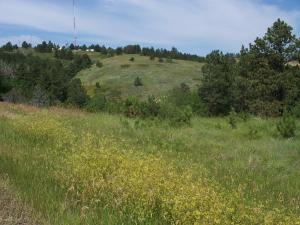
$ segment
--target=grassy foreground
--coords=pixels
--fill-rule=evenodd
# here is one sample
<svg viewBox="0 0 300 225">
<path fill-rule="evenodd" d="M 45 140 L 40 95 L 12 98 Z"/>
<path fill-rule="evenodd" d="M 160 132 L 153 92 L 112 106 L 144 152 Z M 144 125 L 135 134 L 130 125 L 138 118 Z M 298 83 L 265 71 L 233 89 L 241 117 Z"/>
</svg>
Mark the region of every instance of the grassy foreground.
<svg viewBox="0 0 300 225">
<path fill-rule="evenodd" d="M 28 203 L 51 224 L 236 224 L 300 224 L 300 149 L 300 139 L 298 131 L 296 138 L 287 140 L 279 138 L 276 133 L 276 121 L 253 118 L 239 123 L 237 129 L 231 129 L 225 119 L 217 118 L 198 118 L 193 120 L 192 127 L 175 128 L 161 122 L 132 120 L 104 114 L 89 114 L 79 111 L 54 108 L 48 109 L 39 109 L 27 106 L 0 103 L 0 172 L 7 174 L 23 198 Z"/>
</svg>

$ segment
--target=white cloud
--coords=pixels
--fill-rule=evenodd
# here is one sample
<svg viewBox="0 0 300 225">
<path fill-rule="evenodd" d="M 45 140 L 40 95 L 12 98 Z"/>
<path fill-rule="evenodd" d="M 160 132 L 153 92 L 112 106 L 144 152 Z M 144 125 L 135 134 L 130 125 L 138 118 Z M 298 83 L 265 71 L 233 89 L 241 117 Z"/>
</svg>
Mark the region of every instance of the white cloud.
<svg viewBox="0 0 300 225">
<path fill-rule="evenodd" d="M 18 36 L 13 36 L 1 37 L 0 40 L 0 46 L 1 46 L 7 43 L 7 42 L 11 42 L 12 44 L 16 44 L 20 46 L 23 42 L 24 41 L 28 42 L 26 43 L 31 43 L 33 45 L 37 45 L 37 44 L 42 42 L 42 38 L 41 40 L 39 37 L 27 35 L 20 35 Z"/>
<path fill-rule="evenodd" d="M 285 11 L 276 6 L 264 4 L 261 0 L 174 0 L 98 0 L 93 7 L 79 8 L 77 13 L 79 37 L 96 36 L 122 43 L 126 42 L 130 43 L 134 42 L 154 44 L 177 45 L 187 44 L 191 43 L 195 46 L 197 42 L 218 48 L 228 51 L 238 50 L 241 44 L 246 44 L 253 40 L 256 36 L 262 35 L 271 24 L 278 18 L 284 19 L 293 26 L 298 25 L 296 21 L 300 19 L 300 12 L 296 11 Z M 48 2 L 32 0 L 12 0 L 8 1 L 0 1 L 0 23 L 5 24 L 13 24 L 29 26 L 51 32 L 72 33 L 72 5 L 59 2 Z"/>
</svg>

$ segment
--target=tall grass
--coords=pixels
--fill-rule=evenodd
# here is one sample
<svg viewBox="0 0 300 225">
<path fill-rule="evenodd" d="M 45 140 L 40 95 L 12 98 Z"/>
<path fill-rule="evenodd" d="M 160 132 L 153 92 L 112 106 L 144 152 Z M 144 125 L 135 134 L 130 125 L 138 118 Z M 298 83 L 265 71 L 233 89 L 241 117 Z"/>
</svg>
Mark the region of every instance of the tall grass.
<svg viewBox="0 0 300 225">
<path fill-rule="evenodd" d="M 3 173 L 7 173 L 24 198 L 52 224 L 300 224 L 300 193 L 299 166 L 300 147 L 299 134 L 293 139 L 284 140 L 276 134 L 276 121 L 253 118 L 245 122 L 238 122 L 237 129 L 231 129 L 226 119 L 200 118 L 194 120 L 191 127 L 174 128 L 154 121 L 136 121 L 103 114 L 89 114 L 59 109 L 40 110 L 29 107 L 0 104 L 0 168 Z"/>
</svg>

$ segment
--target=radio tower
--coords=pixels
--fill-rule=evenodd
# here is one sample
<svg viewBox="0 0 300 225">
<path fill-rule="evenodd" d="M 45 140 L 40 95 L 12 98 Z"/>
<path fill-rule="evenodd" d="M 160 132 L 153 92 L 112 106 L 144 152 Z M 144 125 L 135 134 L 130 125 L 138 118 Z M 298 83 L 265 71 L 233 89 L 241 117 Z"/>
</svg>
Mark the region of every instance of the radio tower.
<svg viewBox="0 0 300 225">
<path fill-rule="evenodd" d="M 73 17 L 74 15 L 73 19 L 73 23 L 74 35 L 73 33 L 74 37 L 73 36 L 74 39 L 74 45 L 76 48 L 77 43 L 76 28 L 76 14 L 75 7 L 76 9 L 75 0 L 73 0 Z"/>
</svg>

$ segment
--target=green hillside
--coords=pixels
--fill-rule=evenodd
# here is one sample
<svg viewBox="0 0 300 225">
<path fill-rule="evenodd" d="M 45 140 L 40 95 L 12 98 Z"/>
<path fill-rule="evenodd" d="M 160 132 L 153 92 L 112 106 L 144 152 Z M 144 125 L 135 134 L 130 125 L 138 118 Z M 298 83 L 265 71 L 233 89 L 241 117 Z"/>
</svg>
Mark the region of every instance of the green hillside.
<svg viewBox="0 0 300 225">
<path fill-rule="evenodd" d="M 96 82 L 97 82 L 108 91 L 114 90 L 114 92 L 118 91 L 123 97 L 132 96 L 136 96 L 143 99 L 149 95 L 162 95 L 171 89 L 183 82 L 184 82 L 193 87 L 199 84 L 201 76 L 201 69 L 203 64 L 196 62 L 176 60 L 167 63 L 165 59 L 163 63 L 159 62 L 157 58 L 155 60 L 151 60 L 147 57 L 138 55 L 124 55 L 103 59 L 100 54 L 94 53 L 90 53 L 89 55 L 93 61 L 100 60 L 103 64 L 103 68 L 98 68 L 95 64 L 90 68 L 82 71 L 78 74 L 78 78 L 80 78 L 87 87 L 95 86 Z M 141 78 L 144 85 L 140 87 L 134 87 L 134 79 L 139 76 Z M 131 57 L 135 58 L 134 63 L 129 60 Z"/>
</svg>

